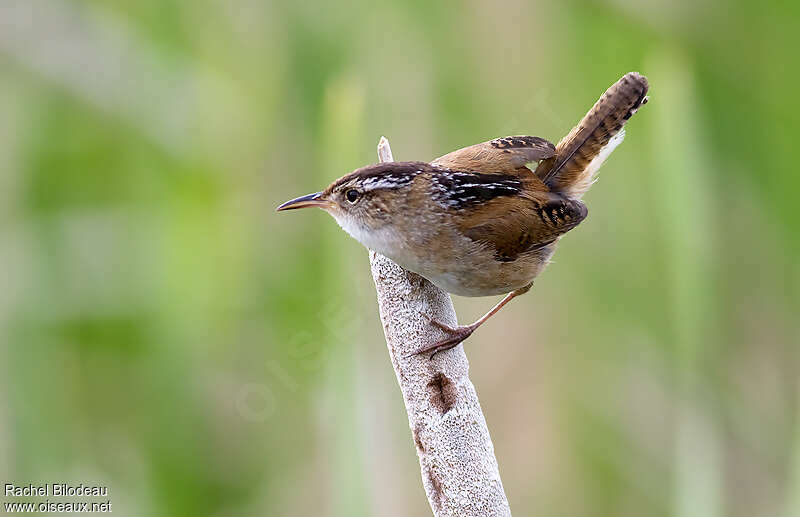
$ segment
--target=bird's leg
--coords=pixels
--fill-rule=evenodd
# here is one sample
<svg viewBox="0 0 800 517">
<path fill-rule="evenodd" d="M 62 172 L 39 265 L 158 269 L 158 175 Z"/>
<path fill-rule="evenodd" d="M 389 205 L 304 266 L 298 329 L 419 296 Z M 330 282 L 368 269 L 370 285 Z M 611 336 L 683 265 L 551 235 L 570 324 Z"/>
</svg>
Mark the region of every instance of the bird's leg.
<svg viewBox="0 0 800 517">
<path fill-rule="evenodd" d="M 431 359 L 438 353 L 453 348 L 466 339 L 480 326 L 514 298 L 527 292 L 531 289 L 533 282 L 528 285 L 509 293 L 488 312 L 470 325 L 460 326 L 454 328 L 432 319 L 430 320 L 431 324 L 444 331 L 449 335 L 449 337 L 410 354 L 408 356 L 418 355 L 423 353 L 432 352 Z"/>
</svg>

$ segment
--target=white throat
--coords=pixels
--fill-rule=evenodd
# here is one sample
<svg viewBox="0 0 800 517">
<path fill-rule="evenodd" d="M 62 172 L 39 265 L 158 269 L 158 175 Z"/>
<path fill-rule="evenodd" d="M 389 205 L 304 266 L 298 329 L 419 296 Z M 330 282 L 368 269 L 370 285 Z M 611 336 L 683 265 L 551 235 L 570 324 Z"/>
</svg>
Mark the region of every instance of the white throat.
<svg viewBox="0 0 800 517">
<path fill-rule="evenodd" d="M 408 268 L 413 268 L 416 264 L 415 257 L 409 253 L 400 236 L 397 232 L 392 229 L 392 225 L 386 225 L 381 228 L 375 229 L 371 229 L 367 228 L 347 215 L 336 215 L 332 214 L 342 229 L 346 231 L 349 235 L 368 248 L 390 258 L 402 266 Z"/>
</svg>

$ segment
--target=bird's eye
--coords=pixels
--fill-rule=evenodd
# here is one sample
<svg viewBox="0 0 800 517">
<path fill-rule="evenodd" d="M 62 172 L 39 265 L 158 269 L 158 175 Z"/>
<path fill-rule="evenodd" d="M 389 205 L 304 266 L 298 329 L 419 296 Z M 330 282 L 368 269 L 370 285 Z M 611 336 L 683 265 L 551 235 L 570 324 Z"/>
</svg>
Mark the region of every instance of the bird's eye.
<svg viewBox="0 0 800 517">
<path fill-rule="evenodd" d="M 346 191 L 345 196 L 347 200 L 351 203 L 355 203 L 358 199 L 359 197 L 359 193 L 358 191 L 354 189 L 349 189 L 351 190 Z"/>
</svg>

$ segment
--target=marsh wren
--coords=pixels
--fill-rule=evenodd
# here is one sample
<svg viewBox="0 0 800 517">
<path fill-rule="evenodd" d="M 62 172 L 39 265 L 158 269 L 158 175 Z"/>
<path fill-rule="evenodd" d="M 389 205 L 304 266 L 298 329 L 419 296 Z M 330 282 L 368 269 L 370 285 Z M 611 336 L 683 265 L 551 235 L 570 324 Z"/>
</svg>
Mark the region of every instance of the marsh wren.
<svg viewBox="0 0 800 517">
<path fill-rule="evenodd" d="M 586 218 L 588 210 L 580 199 L 592 183 L 599 168 L 624 138 L 623 124 L 647 101 L 648 81 L 643 75 L 632 72 L 625 75 L 605 92 L 574 129 L 556 145 L 540 137 L 515 136 L 496 139 L 454 151 L 430 162 L 388 162 L 361 168 L 336 180 L 323 191 L 296 198 L 278 206 L 278 211 L 316 206 L 329 212 L 344 230 L 368 248 L 386 256 L 404 268 L 422 276 L 449 293 L 474 297 L 509 293 L 494 308 L 470 325 L 452 328 L 435 321 L 430 322 L 448 333 L 447 338 L 415 353 L 439 352 L 456 346 L 513 298 L 528 291 L 534 279 L 550 261 L 559 239 Z"/>
</svg>

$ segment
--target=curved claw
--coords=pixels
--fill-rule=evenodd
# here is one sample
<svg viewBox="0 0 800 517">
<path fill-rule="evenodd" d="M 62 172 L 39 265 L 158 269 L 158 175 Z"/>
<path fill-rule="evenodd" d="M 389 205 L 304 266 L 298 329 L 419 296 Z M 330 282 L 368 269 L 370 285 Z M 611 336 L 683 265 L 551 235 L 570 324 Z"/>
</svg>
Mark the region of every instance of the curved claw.
<svg viewBox="0 0 800 517">
<path fill-rule="evenodd" d="M 436 354 L 450 349 L 455 347 L 469 337 L 477 327 L 472 325 L 465 326 L 461 326 L 454 328 L 450 327 L 435 320 L 431 319 L 430 323 L 450 335 L 449 337 L 422 348 L 405 356 L 409 357 L 430 352 L 432 352 L 430 359 L 432 360 Z"/>
<path fill-rule="evenodd" d="M 451 337 L 435 343 L 405 356 L 408 357 L 428 352 L 432 352 L 431 359 L 438 353 L 454 347 L 466 339 L 481 325 L 511 300 L 515 297 L 525 293 L 532 287 L 533 282 L 508 294 L 488 312 L 479 319 L 470 325 L 453 328 L 443 324 L 433 319 L 425 313 L 421 313 L 429 322 L 449 335 Z"/>
</svg>

